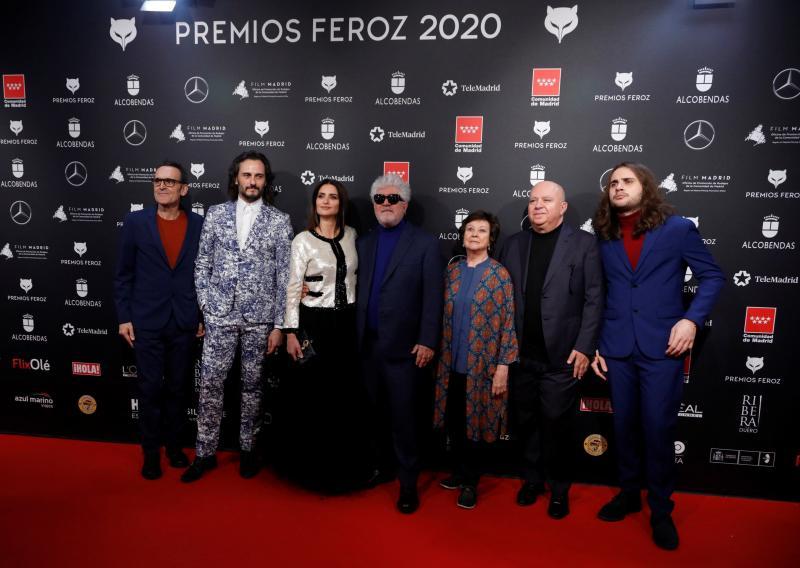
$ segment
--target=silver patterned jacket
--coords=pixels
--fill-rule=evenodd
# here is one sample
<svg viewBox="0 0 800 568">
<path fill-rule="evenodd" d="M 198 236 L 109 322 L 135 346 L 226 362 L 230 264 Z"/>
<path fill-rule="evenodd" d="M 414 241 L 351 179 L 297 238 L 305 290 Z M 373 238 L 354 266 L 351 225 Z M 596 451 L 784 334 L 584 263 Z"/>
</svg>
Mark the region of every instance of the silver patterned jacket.
<svg viewBox="0 0 800 568">
<path fill-rule="evenodd" d="M 210 315 L 217 324 L 225 323 L 226 317 L 235 319 L 235 314 L 231 314 L 235 298 L 245 322 L 257 324 L 272 323 L 276 327 L 283 327 L 291 243 L 293 232 L 287 214 L 270 205 L 264 204 L 254 221 L 243 250 L 239 249 L 236 226 L 236 200 L 209 207 L 204 221 L 195 268 L 195 284 L 199 306 L 206 317 Z"/>
<path fill-rule="evenodd" d="M 289 280 L 287 288 L 286 311 L 283 328 L 294 329 L 299 328 L 299 309 L 300 303 L 308 307 L 339 308 L 356 301 L 356 271 L 358 267 L 358 261 L 355 243 L 356 239 L 356 231 L 349 225 L 339 239 L 327 239 L 309 231 L 300 232 L 292 241 Z M 337 272 L 337 255 L 347 264 Z M 305 298 L 300 299 L 304 281 L 309 290 Z"/>
</svg>

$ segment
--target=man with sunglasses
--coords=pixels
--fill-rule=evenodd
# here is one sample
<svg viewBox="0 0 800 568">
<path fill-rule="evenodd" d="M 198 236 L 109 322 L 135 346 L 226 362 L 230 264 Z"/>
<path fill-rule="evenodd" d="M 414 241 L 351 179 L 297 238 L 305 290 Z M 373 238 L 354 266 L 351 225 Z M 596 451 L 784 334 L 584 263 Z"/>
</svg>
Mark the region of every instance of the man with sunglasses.
<svg viewBox="0 0 800 568">
<path fill-rule="evenodd" d="M 203 220 L 201 216 L 181 208 L 180 201 L 188 192 L 186 173 L 182 164 L 166 161 L 157 167 L 152 181 L 156 206 L 130 213 L 124 219 L 114 284 L 114 295 L 119 325 L 119 333 L 134 351 L 137 365 L 137 383 L 139 407 L 139 424 L 144 457 L 142 476 L 151 480 L 161 477 L 160 448 L 164 443 L 171 467 L 187 467 L 188 459 L 181 449 L 180 437 L 186 421 L 186 403 L 195 338 L 204 334 L 194 287 L 194 267 Z"/>
<path fill-rule="evenodd" d="M 423 370 L 430 362 L 439 339 L 443 300 L 443 260 L 437 239 L 406 221 L 405 216 L 411 196 L 410 185 L 398 176 L 390 174 L 376 178 L 370 192 L 378 226 L 358 240 L 357 332 L 365 379 L 373 411 L 374 455 L 376 468 L 373 480 L 375 484 L 392 480 L 396 466 L 400 484 L 400 494 L 396 506 L 401 513 L 410 514 L 418 508 L 417 480 L 419 472 L 419 457 L 416 427 L 417 416 L 415 400 L 425 375 Z"/>
</svg>

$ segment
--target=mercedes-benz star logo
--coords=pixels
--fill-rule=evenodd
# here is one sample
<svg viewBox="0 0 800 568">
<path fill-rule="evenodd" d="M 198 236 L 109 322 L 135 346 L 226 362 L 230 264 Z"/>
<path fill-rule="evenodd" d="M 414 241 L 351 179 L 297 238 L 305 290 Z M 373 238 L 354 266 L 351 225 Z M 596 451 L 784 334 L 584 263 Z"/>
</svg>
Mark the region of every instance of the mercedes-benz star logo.
<svg viewBox="0 0 800 568">
<path fill-rule="evenodd" d="M 140 120 L 130 120 L 124 125 L 123 132 L 124 138 L 128 144 L 135 146 L 139 146 L 146 140 L 147 132 L 145 125 Z"/>
<path fill-rule="evenodd" d="M 192 76 L 186 82 L 184 88 L 186 98 L 191 102 L 196 104 L 201 103 L 206 100 L 209 92 L 209 86 L 204 78 L 197 76 Z"/>
<path fill-rule="evenodd" d="M 19 225 L 25 225 L 31 220 L 32 214 L 31 208 L 27 202 L 19 200 L 12 202 L 9 211 L 12 221 Z"/>
<path fill-rule="evenodd" d="M 773 80 L 773 93 L 779 98 L 785 100 L 790 100 L 796 98 L 800 93 L 800 70 L 793 68 L 787 68 L 778 73 Z"/>
<path fill-rule="evenodd" d="M 72 161 L 67 164 L 65 168 L 65 177 L 67 182 L 74 187 L 78 187 L 84 184 L 88 177 L 87 169 L 80 161 Z"/>
<path fill-rule="evenodd" d="M 715 135 L 715 130 L 712 124 L 705 120 L 695 120 L 688 125 L 684 131 L 684 141 L 687 147 L 694 150 L 702 150 L 710 146 L 714 139 Z"/>
</svg>

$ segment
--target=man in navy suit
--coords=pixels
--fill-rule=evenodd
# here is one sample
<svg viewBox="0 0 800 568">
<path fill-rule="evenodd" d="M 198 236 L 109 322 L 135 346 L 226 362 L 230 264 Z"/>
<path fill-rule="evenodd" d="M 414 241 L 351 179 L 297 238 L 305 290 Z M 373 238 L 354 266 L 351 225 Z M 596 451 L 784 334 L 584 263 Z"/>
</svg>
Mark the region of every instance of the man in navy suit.
<svg viewBox="0 0 800 568">
<path fill-rule="evenodd" d="M 707 249 L 696 227 L 690 220 L 675 215 L 660 193 L 653 173 L 641 164 L 623 162 L 613 168 L 593 223 L 599 239 L 607 286 L 607 294 L 599 347 L 592 364 L 594 371 L 604 379 L 607 372 L 611 390 L 621 492 L 599 511 L 598 517 L 605 521 L 620 521 L 629 513 L 641 511 L 640 472 L 645 471 L 653 540 L 662 549 L 676 549 L 679 542 L 677 530 L 670 515 L 675 505 L 670 498 L 675 484 L 674 459 L 674 437 L 683 388 L 682 355 L 693 346 L 697 330 L 703 326 L 724 284 L 724 275 Z M 682 292 L 687 265 L 698 282 L 698 290 L 688 307 L 684 307 Z"/>
<path fill-rule="evenodd" d="M 180 434 L 185 424 L 187 395 L 194 341 L 204 333 L 194 287 L 194 267 L 203 220 L 201 216 L 182 210 L 179 200 L 189 192 L 184 168 L 178 163 L 165 161 L 155 171 L 153 186 L 156 206 L 128 214 L 124 220 L 114 284 L 114 295 L 119 325 L 119 333 L 134 350 L 137 364 L 140 432 L 144 456 L 142 474 L 147 480 L 161 477 L 160 446 L 164 442 L 171 467 L 187 467 L 188 459 L 181 449 Z"/>
<path fill-rule="evenodd" d="M 588 233 L 575 230 L 562 222 L 568 206 L 563 187 L 553 181 L 540 181 L 531 189 L 527 212 L 532 229 L 520 231 L 507 239 L 499 258 L 511 275 L 514 284 L 516 328 L 520 347 L 520 361 L 511 368 L 510 398 L 515 434 L 521 450 L 523 484 L 517 494 L 517 503 L 522 506 L 532 506 L 547 480 L 551 492 L 548 515 L 557 520 L 569 514 L 568 494 L 572 477 L 572 436 L 576 410 L 578 383 L 588 369 L 590 356 L 595 352 L 603 304 L 603 279 L 596 239 Z"/>
<path fill-rule="evenodd" d="M 357 294 L 357 333 L 362 355 L 364 375 L 376 422 L 375 458 L 377 467 L 374 482 L 392 480 L 392 461 L 397 461 L 400 492 L 397 507 L 402 513 L 411 514 L 418 508 L 417 480 L 419 469 L 415 400 L 424 375 L 422 369 L 430 363 L 439 339 L 443 305 L 443 260 L 437 239 L 406 221 L 405 216 L 411 194 L 410 186 L 397 175 L 387 175 L 375 179 L 370 192 L 378 227 L 360 238 L 357 243 L 359 262 Z"/>
</svg>

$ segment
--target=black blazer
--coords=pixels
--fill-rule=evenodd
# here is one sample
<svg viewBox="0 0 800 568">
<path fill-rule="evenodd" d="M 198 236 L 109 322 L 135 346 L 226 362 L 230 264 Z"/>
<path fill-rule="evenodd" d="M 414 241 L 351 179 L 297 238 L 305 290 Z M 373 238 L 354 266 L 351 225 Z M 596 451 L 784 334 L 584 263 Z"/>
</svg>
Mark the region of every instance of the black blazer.
<svg viewBox="0 0 800 568">
<path fill-rule="evenodd" d="M 574 349 L 588 356 L 593 355 L 597 345 L 604 300 L 604 287 L 602 267 L 596 238 L 592 235 L 563 224 L 544 281 L 541 300 L 542 325 L 547 351 L 552 364 L 561 362 L 565 365 L 570 353 Z M 510 272 L 514 285 L 515 307 L 515 323 L 520 344 L 524 330 L 523 319 L 525 312 L 525 292 L 532 239 L 532 230 L 525 230 L 509 237 L 505 242 L 498 259 Z"/>
<path fill-rule="evenodd" d="M 187 230 L 175 269 L 170 268 L 156 224 L 156 207 L 151 207 L 143 210 L 129 213 L 124 220 L 114 281 L 114 298 L 119 323 L 133 322 L 134 328 L 157 330 L 164 328 L 172 313 L 181 329 L 197 328 L 200 318 L 194 283 L 194 269 L 203 221 L 203 217 L 191 212 L 185 212 L 188 218 Z"/>
<path fill-rule="evenodd" d="M 435 350 L 438 346 L 441 328 L 444 286 L 444 261 L 436 238 L 406 221 L 404 228 L 386 270 L 380 291 L 378 343 L 377 348 L 386 358 L 412 358 L 411 350 L 417 343 Z M 363 345 L 367 323 L 367 309 L 374 270 L 379 231 L 375 228 L 358 239 L 357 246 L 359 263 L 357 283 L 357 329 L 359 346 Z"/>
</svg>

